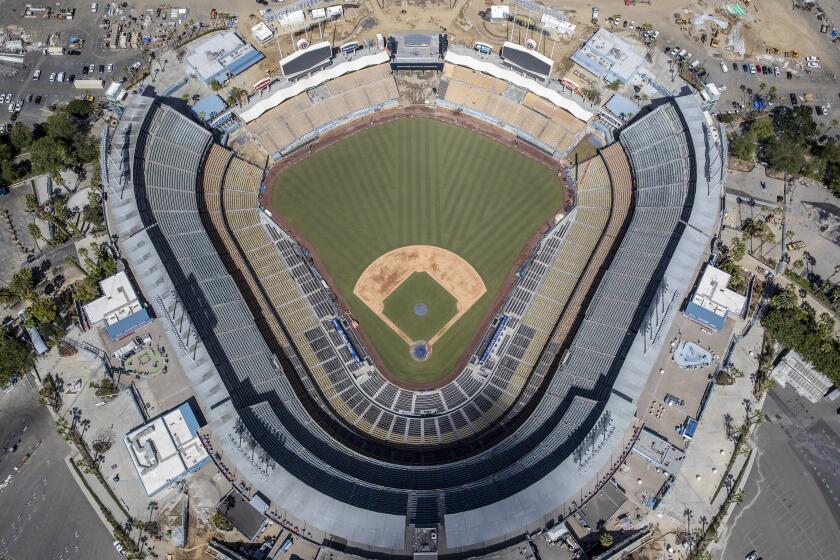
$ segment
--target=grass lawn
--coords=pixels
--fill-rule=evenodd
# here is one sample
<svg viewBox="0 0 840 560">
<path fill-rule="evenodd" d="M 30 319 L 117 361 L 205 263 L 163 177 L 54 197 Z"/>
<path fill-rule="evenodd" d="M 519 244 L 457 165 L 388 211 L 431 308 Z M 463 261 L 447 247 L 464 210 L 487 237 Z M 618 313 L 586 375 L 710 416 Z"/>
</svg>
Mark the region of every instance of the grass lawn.
<svg viewBox="0 0 840 560">
<path fill-rule="evenodd" d="M 459 127 L 424 118 L 407 118 L 365 130 L 312 156 L 281 174 L 273 191 L 273 208 L 282 214 L 313 246 L 386 367 L 395 376 L 417 383 L 432 382 L 450 373 L 462 355 L 528 238 L 563 206 L 564 185 L 551 170 L 501 144 Z M 422 363 L 412 360 L 407 344 L 352 294 L 357 279 L 371 262 L 392 249 L 418 244 L 439 246 L 459 254 L 479 272 L 488 291 L 434 346 L 430 359 Z"/>
<path fill-rule="evenodd" d="M 414 272 L 401 285 L 384 300 L 384 314 L 396 325 L 415 341 L 421 340 L 428 341 L 457 313 L 457 303 L 455 298 L 433 278 L 425 272 Z M 417 314 L 416 305 L 425 305 L 425 310 L 419 310 L 424 314 Z"/>
</svg>

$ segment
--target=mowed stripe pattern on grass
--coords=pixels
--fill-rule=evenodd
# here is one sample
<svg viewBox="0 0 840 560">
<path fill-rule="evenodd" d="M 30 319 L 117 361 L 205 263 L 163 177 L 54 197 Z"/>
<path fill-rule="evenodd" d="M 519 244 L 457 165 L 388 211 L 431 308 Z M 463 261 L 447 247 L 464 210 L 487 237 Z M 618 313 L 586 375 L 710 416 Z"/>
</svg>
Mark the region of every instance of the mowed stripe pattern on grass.
<svg viewBox="0 0 840 560">
<path fill-rule="evenodd" d="M 272 192 L 272 205 L 314 248 L 390 373 L 411 382 L 428 383 L 450 374 L 471 339 L 528 238 L 563 205 L 563 185 L 551 170 L 499 143 L 456 126 L 425 118 L 408 118 L 371 128 L 328 148 L 282 173 Z M 352 294 L 355 282 L 369 264 L 384 253 L 405 245 L 435 245 L 453 251 L 471 263 L 484 280 L 488 292 L 435 345 L 431 358 L 425 362 L 412 361 L 407 345 Z"/>
<path fill-rule="evenodd" d="M 424 272 L 414 272 L 385 299 L 383 313 L 399 328 L 414 341 L 430 341 L 434 335 L 446 325 L 458 312 L 456 299 L 430 275 Z M 417 315 L 416 305 L 424 305 L 424 314 Z"/>
</svg>

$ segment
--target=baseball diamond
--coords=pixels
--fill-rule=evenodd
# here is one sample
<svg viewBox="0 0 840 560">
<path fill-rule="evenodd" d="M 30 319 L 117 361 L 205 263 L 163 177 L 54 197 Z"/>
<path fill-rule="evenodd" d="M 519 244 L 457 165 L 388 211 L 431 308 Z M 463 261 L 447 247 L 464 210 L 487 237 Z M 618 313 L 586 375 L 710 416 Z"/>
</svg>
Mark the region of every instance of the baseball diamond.
<svg viewBox="0 0 840 560">
<path fill-rule="evenodd" d="M 287 169 L 272 188 L 272 206 L 316 254 L 369 343 L 369 349 L 395 378 L 412 383 L 432 383 L 449 375 L 470 348 L 470 342 L 492 310 L 492 305 L 528 240 L 563 208 L 564 186 L 552 170 L 495 141 L 459 127 L 426 118 L 405 118 L 365 130 Z M 412 268 L 410 272 L 425 271 L 441 285 L 441 276 L 459 269 L 475 271 L 477 282 L 472 296 L 455 297 L 460 303 L 455 318 L 432 332 L 426 332 L 419 323 L 430 325 L 439 314 L 430 301 L 414 300 L 407 294 L 394 294 L 428 306 L 430 314 L 421 322 L 410 307 L 404 312 L 382 313 L 382 302 L 397 286 L 378 285 L 368 268 L 391 251 L 420 245 L 454 255 L 451 259 Z M 424 337 L 434 349 L 422 363 L 412 358 L 409 347 L 414 340 Z M 370 165 L 370 156 L 375 153 L 380 165 Z M 366 282 L 371 293 L 365 296 L 361 287 Z"/>
</svg>

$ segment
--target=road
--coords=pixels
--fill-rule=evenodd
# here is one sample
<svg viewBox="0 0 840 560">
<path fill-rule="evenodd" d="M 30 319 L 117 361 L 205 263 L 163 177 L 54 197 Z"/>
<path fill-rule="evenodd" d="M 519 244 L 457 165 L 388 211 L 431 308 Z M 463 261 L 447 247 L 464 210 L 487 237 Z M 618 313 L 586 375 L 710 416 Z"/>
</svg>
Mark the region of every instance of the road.
<svg viewBox="0 0 840 560">
<path fill-rule="evenodd" d="M 835 412 L 836 403 L 823 402 L 814 406 L 789 389 L 775 388 L 768 395 L 763 411 L 765 420 L 754 435 L 759 454 L 744 487 L 745 500 L 734 508 L 726 528 L 722 531 L 719 548 L 714 553 L 719 560 L 740 560 L 754 549 L 766 560 L 785 560 L 793 558 L 820 560 L 835 559 L 840 548 L 840 419 Z"/>
<path fill-rule="evenodd" d="M 38 404 L 36 393 L 24 379 L 8 394 L 0 393 L 0 482 L 12 474 L 27 452 L 32 452 L 31 458 L 23 465 L 7 487 L 0 491 L 0 558 L 7 560 L 86 560 L 91 558 L 114 560 L 121 558 L 112 547 L 113 538 L 94 511 L 77 484 L 64 460 L 70 453 L 69 445 L 56 433 L 54 422 L 44 407 Z M 18 448 L 13 452 L 7 451 L 16 444 Z"/>
</svg>

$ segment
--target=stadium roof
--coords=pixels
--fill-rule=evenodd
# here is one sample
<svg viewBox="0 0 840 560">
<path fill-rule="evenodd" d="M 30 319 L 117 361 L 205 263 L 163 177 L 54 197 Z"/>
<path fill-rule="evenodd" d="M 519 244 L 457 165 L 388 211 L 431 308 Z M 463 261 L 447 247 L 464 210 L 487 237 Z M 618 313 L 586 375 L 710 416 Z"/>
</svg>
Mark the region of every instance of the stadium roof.
<svg viewBox="0 0 840 560">
<path fill-rule="evenodd" d="M 300 75 L 309 73 L 328 65 L 332 57 L 332 45 L 327 41 L 323 41 L 312 45 L 304 49 L 299 50 L 280 60 L 280 66 L 284 76 L 288 79 L 294 78 Z"/>
<path fill-rule="evenodd" d="M 527 48 L 511 42 L 507 41 L 503 44 L 501 51 L 501 56 L 505 63 L 532 76 L 546 79 L 550 75 L 553 65 L 553 60 L 532 49 Z"/>
</svg>

